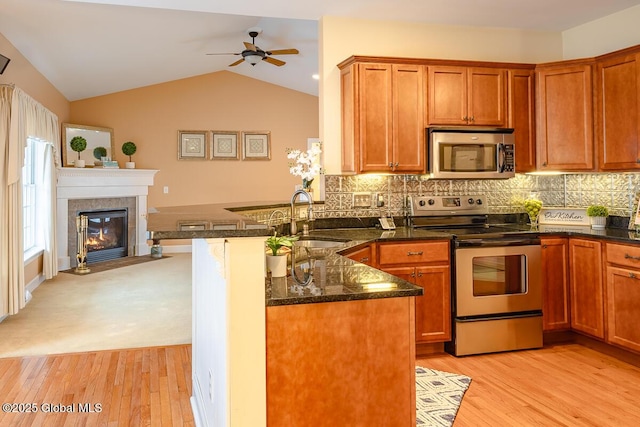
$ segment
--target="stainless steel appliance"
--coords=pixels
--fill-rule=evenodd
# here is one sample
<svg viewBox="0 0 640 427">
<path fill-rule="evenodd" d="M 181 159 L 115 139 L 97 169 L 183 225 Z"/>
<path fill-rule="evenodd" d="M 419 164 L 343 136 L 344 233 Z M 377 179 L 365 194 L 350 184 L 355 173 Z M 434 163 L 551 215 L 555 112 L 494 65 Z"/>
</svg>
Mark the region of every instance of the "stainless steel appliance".
<svg viewBox="0 0 640 427">
<path fill-rule="evenodd" d="M 485 196 L 414 196 L 409 199 L 410 214 L 409 219 L 412 227 L 445 232 L 453 236 L 452 301 L 453 340 L 444 347 L 451 353 L 457 356 L 542 347 L 543 336 L 542 325 L 541 254 L 540 240 L 536 232 L 522 231 L 515 226 L 501 225 L 489 225 Z"/>
<path fill-rule="evenodd" d="M 449 128 L 438 127 L 434 128 L 427 128 L 429 172 L 432 178 L 459 179 L 509 178 L 515 175 L 515 141 L 512 129 L 500 128 L 467 128 L 457 127 Z"/>
</svg>

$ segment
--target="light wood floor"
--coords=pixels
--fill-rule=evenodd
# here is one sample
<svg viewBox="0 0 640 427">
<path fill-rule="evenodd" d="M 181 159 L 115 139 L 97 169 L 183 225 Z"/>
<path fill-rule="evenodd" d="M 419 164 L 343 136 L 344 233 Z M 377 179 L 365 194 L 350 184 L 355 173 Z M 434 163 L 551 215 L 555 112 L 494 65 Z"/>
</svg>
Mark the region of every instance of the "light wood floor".
<svg viewBox="0 0 640 427">
<path fill-rule="evenodd" d="M 0 426 L 194 426 L 189 399 L 191 392 L 191 345 L 107 351 L 48 356 L 0 359 L 0 397 L 3 402 L 34 403 L 38 410 L 35 414 L 0 413 Z M 463 400 L 454 427 L 559 426 L 640 426 L 640 369 L 578 344 L 562 344 L 535 350 L 456 358 L 447 354 L 441 354 L 418 358 L 417 365 L 472 376 L 472 383 Z M 72 405 L 76 412 L 56 413 L 43 413 L 42 404 Z M 101 412 L 80 414 L 78 404 L 102 404 Z"/>
<path fill-rule="evenodd" d="M 189 398 L 191 394 L 191 345 L 65 354 L 45 356 L 0 359 L 0 399 L 2 403 L 22 403 L 26 406 L 9 408 L 13 410 L 37 410 L 37 413 L 16 413 L 6 412 L 5 405 L 0 413 L 0 426 L 7 426 L 188 426 L 194 425 Z M 48 404 L 66 408 L 70 408 L 74 411 L 44 413 L 49 409 Z M 94 405 L 101 404 L 100 412 L 82 413 L 79 405 L 86 405 L 82 409 L 99 409 Z"/>
<path fill-rule="evenodd" d="M 640 425 L 640 369 L 578 344 L 561 344 L 538 350 L 513 352 L 457 358 L 447 355 L 436 355 L 417 359 L 417 365 L 468 375 L 473 379 L 466 393 L 453 427 L 562 426 L 632 427 Z"/>
</svg>

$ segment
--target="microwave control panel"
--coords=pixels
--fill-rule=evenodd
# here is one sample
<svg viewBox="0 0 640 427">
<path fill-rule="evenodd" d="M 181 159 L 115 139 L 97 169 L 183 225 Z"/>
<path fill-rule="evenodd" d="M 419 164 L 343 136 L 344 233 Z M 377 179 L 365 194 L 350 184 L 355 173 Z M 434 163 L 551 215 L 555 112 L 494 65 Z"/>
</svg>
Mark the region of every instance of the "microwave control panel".
<svg viewBox="0 0 640 427">
<path fill-rule="evenodd" d="M 515 172 L 515 149 L 514 144 L 504 144 L 504 172 Z"/>
</svg>

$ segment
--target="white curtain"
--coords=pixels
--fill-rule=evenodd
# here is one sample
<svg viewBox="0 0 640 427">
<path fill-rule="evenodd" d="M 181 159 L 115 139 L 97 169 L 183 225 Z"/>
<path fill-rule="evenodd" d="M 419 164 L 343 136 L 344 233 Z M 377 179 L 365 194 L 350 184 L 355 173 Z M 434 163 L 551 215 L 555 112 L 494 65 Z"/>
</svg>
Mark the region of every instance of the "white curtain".
<svg viewBox="0 0 640 427">
<path fill-rule="evenodd" d="M 25 304 L 22 195 L 21 173 L 24 162 L 24 151 L 28 137 L 37 138 L 47 142 L 44 174 L 45 184 L 50 190 L 51 197 L 46 200 L 44 208 L 51 211 L 48 215 L 51 219 L 44 229 L 44 274 L 47 279 L 57 275 L 57 261 L 55 227 L 56 199 L 56 168 L 60 163 L 56 147 L 59 146 L 60 134 L 57 116 L 48 110 L 20 89 L 5 85 L 0 88 L 0 148 L 1 152 L 0 199 L 1 203 L 0 212 L 0 298 L 2 302 L 3 314 L 16 314 Z"/>
</svg>

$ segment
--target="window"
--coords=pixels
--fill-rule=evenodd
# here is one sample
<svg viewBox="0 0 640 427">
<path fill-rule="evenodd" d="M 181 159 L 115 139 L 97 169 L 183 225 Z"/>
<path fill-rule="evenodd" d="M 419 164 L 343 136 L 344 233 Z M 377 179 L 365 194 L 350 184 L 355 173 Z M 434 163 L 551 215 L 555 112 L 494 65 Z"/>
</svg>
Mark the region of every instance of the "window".
<svg viewBox="0 0 640 427">
<path fill-rule="evenodd" d="M 42 172 L 44 169 L 44 158 L 45 144 L 33 138 L 29 138 L 25 150 L 24 164 L 22 170 L 23 230 L 23 248 L 25 253 L 25 257 L 37 250 L 42 249 L 43 245 L 41 236 L 43 235 L 42 219 L 38 212 L 43 209 L 39 209 L 39 200 L 42 200 L 43 182 Z"/>
</svg>

